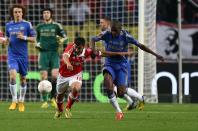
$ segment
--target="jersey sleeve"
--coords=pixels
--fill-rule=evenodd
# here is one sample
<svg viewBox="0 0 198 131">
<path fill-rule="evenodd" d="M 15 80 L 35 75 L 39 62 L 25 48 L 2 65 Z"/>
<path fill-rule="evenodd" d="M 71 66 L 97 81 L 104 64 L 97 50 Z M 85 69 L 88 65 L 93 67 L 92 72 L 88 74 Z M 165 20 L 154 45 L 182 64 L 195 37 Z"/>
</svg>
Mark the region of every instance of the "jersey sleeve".
<svg viewBox="0 0 198 131">
<path fill-rule="evenodd" d="M 102 40 L 104 40 L 105 41 L 108 34 L 108 31 L 105 31 L 101 32 L 98 36 L 94 36 L 92 37 L 92 41 L 95 42 Z"/>
<path fill-rule="evenodd" d="M 58 35 L 64 38 L 66 37 L 66 34 L 61 24 L 57 23 L 58 31 Z"/>
<path fill-rule="evenodd" d="M 37 42 L 40 42 L 40 32 L 39 34 L 40 30 L 39 32 L 40 28 L 40 27 L 39 24 L 36 28 L 36 38 Z"/>
<path fill-rule="evenodd" d="M 29 22 L 28 23 L 28 36 L 33 37 L 37 36 L 36 35 L 36 33 L 34 29 L 33 28 L 32 24 Z"/>
<path fill-rule="evenodd" d="M 85 52 L 85 56 L 86 58 L 90 56 L 92 53 L 93 52 L 91 48 L 87 48 Z"/>
<path fill-rule="evenodd" d="M 135 45 L 139 47 L 140 46 L 138 41 L 135 39 L 134 39 L 132 35 L 130 35 L 127 31 L 126 34 L 126 39 L 127 43 L 130 43 Z"/>
<path fill-rule="evenodd" d="M 6 24 L 5 29 L 5 35 L 8 39 L 10 35 L 8 29 L 8 24 Z"/>
<path fill-rule="evenodd" d="M 66 48 L 65 49 L 63 54 L 65 54 L 69 56 L 70 57 L 74 49 L 74 46 L 76 45 L 72 44 L 68 44 Z"/>
</svg>

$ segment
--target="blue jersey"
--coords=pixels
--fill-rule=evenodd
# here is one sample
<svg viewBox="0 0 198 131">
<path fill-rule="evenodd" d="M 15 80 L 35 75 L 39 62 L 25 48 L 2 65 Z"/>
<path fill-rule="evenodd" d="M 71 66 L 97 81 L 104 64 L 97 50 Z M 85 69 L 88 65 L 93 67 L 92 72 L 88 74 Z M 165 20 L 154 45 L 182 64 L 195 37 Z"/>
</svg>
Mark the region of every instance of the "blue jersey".
<svg viewBox="0 0 198 131">
<path fill-rule="evenodd" d="M 100 36 L 93 37 L 92 39 L 94 42 L 102 40 L 105 42 L 105 49 L 106 51 L 119 52 L 127 52 L 128 50 L 128 45 L 129 43 L 133 44 L 137 46 L 139 46 L 138 40 L 137 42 L 127 31 L 123 30 L 122 30 L 118 36 L 114 37 L 112 35 L 110 31 L 105 31 L 100 34 Z M 118 62 L 125 61 L 125 62 L 127 61 L 127 57 L 121 56 L 112 56 L 110 57 L 106 57 L 106 62 Z"/>
<path fill-rule="evenodd" d="M 16 58 L 27 58 L 28 56 L 27 40 L 22 40 L 18 38 L 17 39 L 17 34 L 21 32 L 24 36 L 30 37 L 34 37 L 36 35 L 35 32 L 32 27 L 31 23 L 27 21 L 23 20 L 19 22 L 17 22 L 11 21 L 7 23 L 6 24 L 6 37 L 10 38 L 9 39 L 8 53 L 8 57 Z"/>
<path fill-rule="evenodd" d="M 128 61 L 126 56 L 112 56 L 110 57 L 106 57 L 105 64 L 103 70 L 103 72 L 108 71 L 111 75 L 115 85 L 116 85 L 119 87 L 124 85 L 127 86 L 128 80 L 128 75 L 130 74 Z M 103 40 L 105 43 L 105 49 L 106 51 L 117 52 L 127 52 L 128 50 L 128 44 L 130 43 L 135 45 L 139 47 L 139 43 L 126 31 L 122 30 L 118 36 L 114 37 L 112 35 L 110 31 L 106 31 L 100 34 L 100 36 L 93 37 L 92 40 L 92 41 L 97 42 L 95 41 Z"/>
</svg>

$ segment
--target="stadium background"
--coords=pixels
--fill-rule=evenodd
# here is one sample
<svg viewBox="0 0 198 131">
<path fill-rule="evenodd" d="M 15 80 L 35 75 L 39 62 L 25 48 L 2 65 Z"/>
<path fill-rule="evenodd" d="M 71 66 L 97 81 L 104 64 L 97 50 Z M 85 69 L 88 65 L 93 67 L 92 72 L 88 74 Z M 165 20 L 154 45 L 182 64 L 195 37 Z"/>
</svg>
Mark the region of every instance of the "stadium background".
<svg viewBox="0 0 198 131">
<path fill-rule="evenodd" d="M 1 0 L 0 7 L 1 5 L 0 11 L 1 15 L 0 22 L 0 27 L 4 30 L 5 22 L 9 20 L 9 7 L 15 3 L 22 3 L 28 10 L 26 19 L 32 22 L 34 28 L 38 23 L 42 22 L 41 11 L 44 7 L 51 7 L 54 11 L 53 16 L 54 20 L 63 24 L 64 28 L 67 33 L 70 42 L 77 36 L 81 36 L 85 37 L 87 42 L 89 42 L 91 36 L 99 33 L 100 31 L 98 25 L 100 16 L 107 15 L 113 19 L 117 19 L 123 23 L 125 29 L 132 33 L 135 38 L 138 38 L 138 0 L 115 0 L 111 1 L 105 0 L 84 0 L 91 12 L 87 12 L 85 21 L 77 23 L 71 18 L 73 14 L 69 12 L 71 6 L 76 0 L 14 0 L 6 1 L 8 0 Z M 174 98 L 177 98 L 177 94 L 173 94 L 170 79 L 165 78 L 158 80 L 157 84 L 158 94 L 152 96 L 151 89 L 152 89 L 151 84 L 156 72 L 158 73 L 164 71 L 172 73 L 177 81 L 177 60 L 169 58 L 167 59 L 166 63 L 157 62 L 157 69 L 155 58 L 149 55 L 145 55 L 144 60 L 144 82 L 145 80 L 144 89 L 144 93 L 148 99 L 148 102 L 176 102 Z M 81 101 L 88 101 L 95 102 L 93 101 L 108 102 L 105 96 L 105 91 L 102 86 L 102 80 L 101 71 L 103 60 L 99 59 L 92 61 L 88 58 L 84 67 L 82 92 L 80 98 Z M 37 85 L 40 79 L 38 69 L 37 58 L 38 54 L 33 45 L 29 44 L 29 62 L 30 62 L 28 78 L 28 88 L 26 98 L 29 101 L 40 101 L 40 96 L 37 90 Z M 155 50 L 156 44 L 155 22 L 156 14 L 156 0 L 145 0 L 145 30 L 144 34 L 145 38 L 145 44 L 150 48 Z M 6 47 L 1 45 L 0 46 L 0 100 L 4 100 L 8 101 L 11 97 L 9 91 L 8 84 L 8 77 L 6 57 Z M 168 1 L 158 0 L 157 22 L 164 21 L 175 24 L 177 17 L 174 13 L 165 17 L 161 6 L 171 4 L 170 11 L 176 12 L 176 3 Z M 196 86 L 198 77 L 190 77 L 189 84 L 190 86 L 188 95 L 184 96 L 185 102 L 198 102 L 198 98 L 197 96 L 198 90 Z M 138 61 L 137 50 L 138 49 L 134 48 L 135 55 L 130 59 L 133 61 L 131 74 L 132 80 L 130 84 L 131 88 L 137 89 L 138 83 L 137 84 L 138 74 L 137 66 Z M 185 58 L 184 65 L 184 72 L 188 72 L 189 74 L 198 72 L 197 60 L 198 60 L 196 55 L 193 59 Z M 196 20 L 190 20 L 187 17 L 184 23 L 190 25 L 198 30 Z M 187 6 L 194 6 L 189 2 L 187 1 L 183 3 Z M 59 51 L 62 52 L 62 45 L 60 45 Z M 102 48 L 98 42 L 97 48 Z M 83 2 L 82 0 L 78 2 Z"/>
</svg>

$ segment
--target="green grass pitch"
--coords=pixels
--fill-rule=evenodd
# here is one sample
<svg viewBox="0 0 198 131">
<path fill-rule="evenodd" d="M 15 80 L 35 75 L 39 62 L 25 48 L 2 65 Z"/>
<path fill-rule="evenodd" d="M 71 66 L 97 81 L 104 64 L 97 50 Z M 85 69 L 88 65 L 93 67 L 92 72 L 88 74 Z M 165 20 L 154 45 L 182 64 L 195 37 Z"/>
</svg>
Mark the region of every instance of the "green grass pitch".
<svg viewBox="0 0 198 131">
<path fill-rule="evenodd" d="M 40 108 L 41 102 L 34 103 L 26 102 L 26 111 L 21 113 L 17 110 L 13 111 L 9 111 L 8 107 L 10 103 L 6 102 L 0 102 L 0 131 L 198 131 L 198 104 L 146 104 L 144 111 L 140 111 L 136 109 L 128 112 L 124 112 L 124 119 L 121 121 L 117 121 L 114 119 L 115 113 L 113 109 L 110 104 L 94 103 L 75 103 L 72 110 L 73 117 L 70 119 L 66 119 L 63 114 L 61 119 L 54 120 L 53 118 L 55 111 L 53 108 L 43 109 Z M 122 109 L 126 104 L 121 104 Z"/>
</svg>

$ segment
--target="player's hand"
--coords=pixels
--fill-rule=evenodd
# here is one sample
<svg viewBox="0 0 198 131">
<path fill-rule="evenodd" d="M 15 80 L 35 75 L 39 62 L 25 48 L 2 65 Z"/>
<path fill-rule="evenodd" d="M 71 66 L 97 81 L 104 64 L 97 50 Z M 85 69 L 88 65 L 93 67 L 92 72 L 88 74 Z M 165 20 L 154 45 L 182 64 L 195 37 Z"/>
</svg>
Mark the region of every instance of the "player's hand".
<svg viewBox="0 0 198 131">
<path fill-rule="evenodd" d="M 39 51 L 41 51 L 42 47 L 41 49 L 40 43 L 36 43 L 35 46 L 35 48 Z"/>
<path fill-rule="evenodd" d="M 22 32 L 18 32 L 17 34 L 17 38 L 21 39 L 22 40 L 27 40 L 27 36 L 24 36 Z"/>
<path fill-rule="evenodd" d="M 7 38 L 1 37 L 0 38 L 0 43 L 3 44 L 5 43 L 6 39 Z"/>
<path fill-rule="evenodd" d="M 155 56 L 158 58 L 156 59 L 162 60 L 160 61 L 164 62 L 164 57 L 160 55 Z"/>
<path fill-rule="evenodd" d="M 98 53 L 98 51 L 97 50 L 93 50 L 91 56 L 92 59 L 95 59 Z"/>
<path fill-rule="evenodd" d="M 6 46 L 9 42 L 9 40 L 8 39 L 4 37 L 0 37 L 0 44 L 5 44 Z"/>
<path fill-rule="evenodd" d="M 69 63 L 65 64 L 67 65 L 67 69 L 72 71 L 73 70 L 73 66 Z"/>
</svg>

